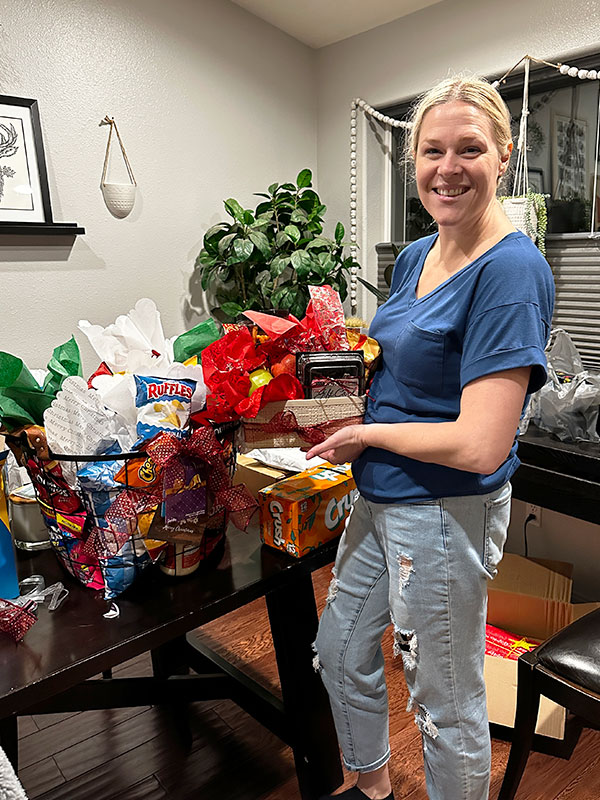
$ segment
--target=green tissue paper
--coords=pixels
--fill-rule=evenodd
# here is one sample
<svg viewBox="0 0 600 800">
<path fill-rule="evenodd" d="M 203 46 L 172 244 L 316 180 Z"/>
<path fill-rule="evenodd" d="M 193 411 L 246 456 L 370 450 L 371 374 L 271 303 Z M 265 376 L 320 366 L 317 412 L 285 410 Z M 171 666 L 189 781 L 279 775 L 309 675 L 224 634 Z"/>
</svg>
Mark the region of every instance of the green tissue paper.
<svg viewBox="0 0 600 800">
<path fill-rule="evenodd" d="M 190 330 L 177 337 L 173 343 L 174 357 L 175 361 L 182 362 L 195 355 L 200 356 L 202 350 L 221 337 L 219 328 L 213 319 L 210 318 L 205 321 L 200 323 Z"/>
<path fill-rule="evenodd" d="M 43 413 L 51 405 L 65 378 L 71 375 L 82 375 L 80 354 L 75 340 L 72 336 L 69 341 L 55 348 L 48 366 L 49 374 L 41 388 L 21 358 L 0 350 L 0 425 L 10 431 L 29 424 L 43 425 Z"/>
</svg>

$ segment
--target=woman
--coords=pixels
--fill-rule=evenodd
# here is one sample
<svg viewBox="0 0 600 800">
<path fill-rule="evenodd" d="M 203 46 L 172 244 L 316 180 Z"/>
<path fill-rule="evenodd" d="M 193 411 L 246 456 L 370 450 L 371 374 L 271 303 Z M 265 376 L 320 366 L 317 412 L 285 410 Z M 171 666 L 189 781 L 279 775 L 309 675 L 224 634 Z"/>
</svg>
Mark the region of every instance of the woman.
<svg viewBox="0 0 600 800">
<path fill-rule="evenodd" d="M 546 378 L 544 349 L 550 329 L 554 294 L 551 270 L 533 243 L 510 224 L 496 199 L 497 184 L 508 168 L 512 148 L 509 114 L 499 94 L 485 81 L 454 78 L 444 81 L 425 95 L 414 112 L 411 141 L 419 198 L 438 225 L 438 233 L 409 245 L 397 259 L 389 299 L 376 314 L 370 332 L 382 345 L 383 363 L 373 382 L 364 425 L 347 426 L 307 452 L 335 463 L 350 461 L 360 493 L 339 548 L 332 584 L 315 645 L 321 675 L 328 691 L 346 767 L 359 773 L 357 785 L 335 797 L 393 799 L 387 763 L 389 758 L 387 700 L 380 640 L 391 618 L 394 630 L 394 652 L 402 654 L 411 707 L 422 735 L 427 787 L 430 800 L 483 800 L 489 796 L 490 744 L 483 674 L 487 579 L 493 577 L 502 555 L 510 513 L 510 478 L 517 467 L 516 430 L 529 394 L 542 386 Z"/>
</svg>

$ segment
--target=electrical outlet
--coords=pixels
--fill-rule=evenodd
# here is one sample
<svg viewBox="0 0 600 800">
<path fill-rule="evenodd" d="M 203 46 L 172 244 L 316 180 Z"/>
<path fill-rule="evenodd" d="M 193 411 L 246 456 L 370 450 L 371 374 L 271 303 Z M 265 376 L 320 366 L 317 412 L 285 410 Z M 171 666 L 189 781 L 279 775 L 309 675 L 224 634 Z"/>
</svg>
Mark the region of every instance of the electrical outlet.
<svg viewBox="0 0 600 800">
<path fill-rule="evenodd" d="M 538 527 L 541 525 L 541 515 L 542 511 L 540 506 L 528 503 L 526 505 L 526 518 L 532 516 L 533 516 L 529 523 L 530 525 Z"/>
</svg>

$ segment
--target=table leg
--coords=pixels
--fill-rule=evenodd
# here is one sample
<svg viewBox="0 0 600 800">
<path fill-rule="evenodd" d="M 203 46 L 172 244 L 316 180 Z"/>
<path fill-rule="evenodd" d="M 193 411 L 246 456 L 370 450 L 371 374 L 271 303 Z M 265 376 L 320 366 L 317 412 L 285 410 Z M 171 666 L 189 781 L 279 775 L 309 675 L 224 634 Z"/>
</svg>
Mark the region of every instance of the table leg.
<svg viewBox="0 0 600 800">
<path fill-rule="evenodd" d="M 190 672 L 185 659 L 185 651 L 187 646 L 185 637 L 179 637 L 151 651 L 152 668 L 154 677 L 160 679 L 166 679 L 174 675 L 186 675 Z M 191 748 L 193 741 L 193 736 L 190 726 L 188 705 L 184 703 L 173 703 L 168 706 L 172 723 L 184 747 Z"/>
<path fill-rule="evenodd" d="M 302 800 L 315 800 L 340 785 L 343 779 L 337 740 L 327 694 L 318 675 L 312 667 L 313 654 L 312 646 L 317 634 L 318 618 L 311 577 L 307 574 L 290 580 L 284 587 L 265 595 L 278 667 L 287 726 L 292 736 L 294 758 Z"/>
<path fill-rule="evenodd" d="M 18 770 L 18 739 L 17 718 L 16 714 L 0 720 L 0 745 L 5 752 L 16 774 Z"/>
</svg>

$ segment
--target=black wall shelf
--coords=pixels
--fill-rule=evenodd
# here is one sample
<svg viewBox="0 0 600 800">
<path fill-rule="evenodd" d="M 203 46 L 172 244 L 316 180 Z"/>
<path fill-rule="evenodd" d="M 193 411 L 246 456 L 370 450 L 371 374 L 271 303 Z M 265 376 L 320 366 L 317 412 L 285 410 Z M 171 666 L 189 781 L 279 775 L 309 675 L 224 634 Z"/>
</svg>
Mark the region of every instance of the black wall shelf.
<svg viewBox="0 0 600 800">
<path fill-rule="evenodd" d="M 40 235 L 74 236 L 85 234 L 85 228 L 79 226 L 75 223 L 0 223 L 0 235 L 17 235 L 21 236 Z"/>
</svg>

